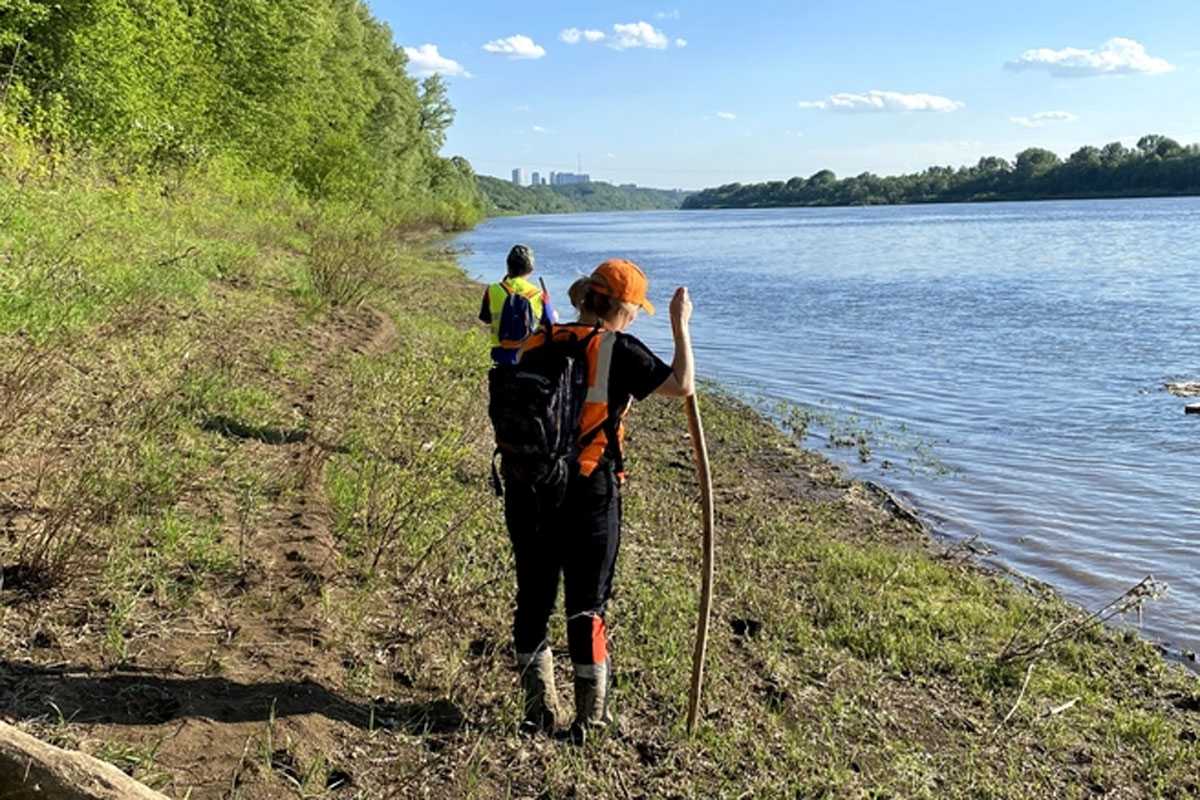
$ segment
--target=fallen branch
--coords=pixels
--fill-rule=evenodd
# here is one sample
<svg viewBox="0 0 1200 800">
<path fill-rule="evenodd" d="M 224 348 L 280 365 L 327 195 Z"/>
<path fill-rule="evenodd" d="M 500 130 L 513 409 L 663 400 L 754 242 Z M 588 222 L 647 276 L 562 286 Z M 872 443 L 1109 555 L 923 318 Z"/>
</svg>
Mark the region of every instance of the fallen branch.
<svg viewBox="0 0 1200 800">
<path fill-rule="evenodd" d="M 0 722 L 0 785 L 4 790 L 4 797 L 14 800 L 142 800 L 169 800 L 166 796 L 152 790 L 131 778 L 112 765 L 81 752 L 64 750 L 45 743 L 8 724 Z"/>
</svg>

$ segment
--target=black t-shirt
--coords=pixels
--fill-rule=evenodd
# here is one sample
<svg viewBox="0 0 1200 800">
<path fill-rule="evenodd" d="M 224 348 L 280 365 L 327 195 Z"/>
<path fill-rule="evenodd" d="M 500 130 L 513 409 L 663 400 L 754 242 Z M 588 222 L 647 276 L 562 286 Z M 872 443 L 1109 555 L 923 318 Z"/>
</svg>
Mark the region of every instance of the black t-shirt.
<svg viewBox="0 0 1200 800">
<path fill-rule="evenodd" d="M 636 337 L 616 331 L 609 377 L 609 404 L 611 409 L 623 408 L 631 398 L 640 401 L 658 389 L 673 373 L 672 367 L 664 362 Z"/>
<path fill-rule="evenodd" d="M 638 339 L 628 334 L 617 332 L 610 367 L 608 400 L 610 412 L 614 413 L 624 408 L 633 400 L 641 401 L 661 386 L 673 373 L 672 367 L 665 363 Z M 611 458 L 616 456 L 616 444 L 610 441 L 605 454 Z"/>
</svg>

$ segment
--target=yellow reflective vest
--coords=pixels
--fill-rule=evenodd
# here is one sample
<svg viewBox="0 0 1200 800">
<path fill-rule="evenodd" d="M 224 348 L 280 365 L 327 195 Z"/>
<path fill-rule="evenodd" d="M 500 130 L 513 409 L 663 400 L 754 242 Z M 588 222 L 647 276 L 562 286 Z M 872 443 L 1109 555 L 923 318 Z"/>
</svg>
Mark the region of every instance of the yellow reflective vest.
<svg viewBox="0 0 1200 800">
<path fill-rule="evenodd" d="M 531 304 L 534 320 L 530 334 L 539 327 L 543 314 L 543 300 L 541 290 L 531 282 L 521 277 L 504 279 L 500 282 L 488 286 L 488 298 L 490 314 L 491 340 L 491 347 L 519 348 L 521 343 L 501 342 L 499 334 L 502 307 L 509 292 L 525 296 Z"/>
</svg>

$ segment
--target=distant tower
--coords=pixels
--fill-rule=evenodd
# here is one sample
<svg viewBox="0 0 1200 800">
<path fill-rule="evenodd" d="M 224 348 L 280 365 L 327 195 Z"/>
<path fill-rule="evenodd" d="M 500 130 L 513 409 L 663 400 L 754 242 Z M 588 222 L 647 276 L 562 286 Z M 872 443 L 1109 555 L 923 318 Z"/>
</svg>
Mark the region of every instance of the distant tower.
<svg viewBox="0 0 1200 800">
<path fill-rule="evenodd" d="M 531 175 L 531 186 L 539 186 L 541 177 L 539 171 L 534 171 Z"/>
<path fill-rule="evenodd" d="M 524 181 L 523 170 L 519 167 L 512 170 L 512 183 L 517 186 L 523 185 Z"/>
<path fill-rule="evenodd" d="M 557 174 L 554 170 L 549 173 L 549 185 L 557 185 Z"/>
</svg>

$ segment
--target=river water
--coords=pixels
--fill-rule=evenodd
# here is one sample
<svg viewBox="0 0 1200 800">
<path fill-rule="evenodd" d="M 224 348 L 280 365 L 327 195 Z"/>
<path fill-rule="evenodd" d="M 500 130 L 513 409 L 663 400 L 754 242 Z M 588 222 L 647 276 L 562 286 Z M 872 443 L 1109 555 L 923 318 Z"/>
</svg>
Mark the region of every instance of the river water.
<svg viewBox="0 0 1200 800">
<path fill-rule="evenodd" d="M 648 270 L 657 317 L 639 319 L 632 331 L 670 360 L 667 304 L 673 287 L 687 284 L 694 297 L 693 335 L 699 373 L 767 406 L 786 400 L 810 411 L 813 434 L 804 442 L 908 497 L 945 537 L 985 544 L 1000 564 L 1053 585 L 1066 597 L 1091 608 L 1102 606 L 1149 574 L 1170 585 L 1166 596 L 1146 606 L 1141 631 L 1180 650 L 1200 650 L 1200 498 L 1197 450 L 1200 416 L 1184 416 L 1184 401 L 1162 390 L 1167 380 L 1200 378 L 1200 198 L 853 208 L 646 212 L 503 218 L 489 221 L 461 238 L 466 269 L 481 279 L 498 279 L 511 244 L 526 243 L 564 313 L 568 283 L 608 256 L 630 257 Z"/>
</svg>

